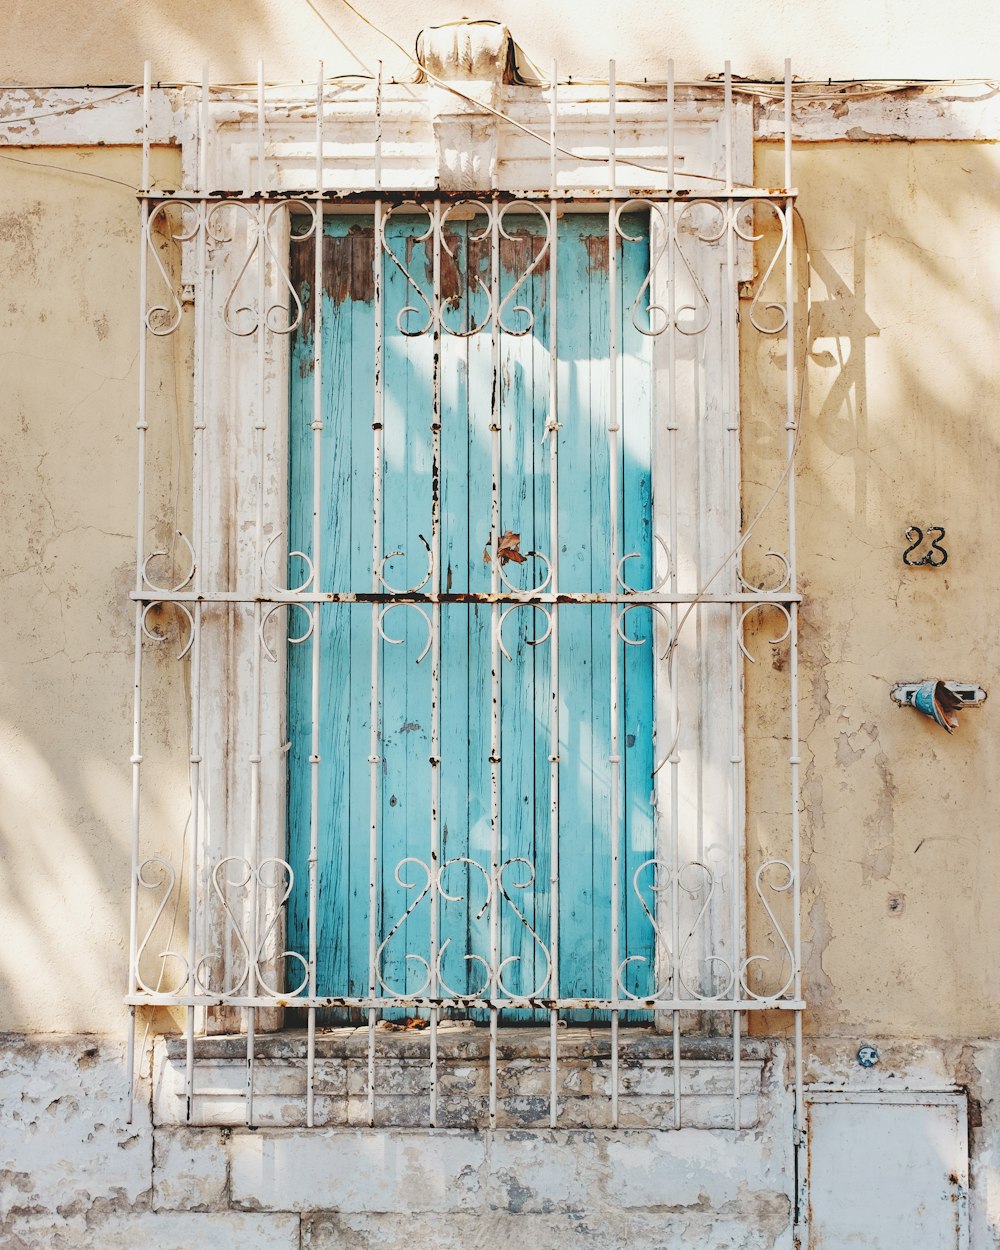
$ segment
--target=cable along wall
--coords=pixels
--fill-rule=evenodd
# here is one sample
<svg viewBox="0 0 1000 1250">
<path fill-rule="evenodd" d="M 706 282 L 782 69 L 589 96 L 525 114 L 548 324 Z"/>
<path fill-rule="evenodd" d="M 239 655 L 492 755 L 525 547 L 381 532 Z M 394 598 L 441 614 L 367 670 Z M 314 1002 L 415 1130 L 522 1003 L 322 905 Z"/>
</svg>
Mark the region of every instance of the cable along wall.
<svg viewBox="0 0 1000 1250">
<path fill-rule="evenodd" d="M 423 114 L 419 86 L 317 84 L 312 95 L 266 86 L 189 91 L 198 144 L 185 153 L 186 188 L 167 193 L 149 188 L 150 77 L 144 91 L 135 691 L 130 1063 L 135 1067 L 137 1008 L 174 1007 L 185 1021 L 176 1061 L 184 1119 L 210 1120 L 213 1084 L 237 1047 L 245 1062 L 221 1118 L 303 1123 L 395 1123 L 402 1090 L 410 1100 L 406 1121 L 434 1125 L 753 1124 L 760 1052 L 747 1037 L 749 1018 L 777 1010 L 794 1016 L 797 1090 L 801 1063 L 794 452 L 797 434 L 790 138 L 786 138 L 786 187 L 774 192 L 740 182 L 739 136 L 746 128 L 730 84 L 650 87 L 562 88 L 554 68 L 547 88 L 510 88 L 509 110 L 489 108 L 489 187 L 447 189 L 435 151 L 448 137 Z M 188 675 L 190 814 L 179 859 L 146 844 L 143 737 L 153 650 L 173 645 Z M 146 514 L 147 360 L 184 334 L 191 337 L 190 508 L 168 556 L 150 540 L 161 518 Z M 744 831 L 743 672 L 763 623 L 782 658 L 787 820 L 748 855 Z M 786 388 L 766 420 L 784 447 L 763 506 L 751 516 L 741 457 L 739 334 L 768 335 L 784 347 Z M 272 1108 L 276 1027 L 295 1093 Z"/>
</svg>

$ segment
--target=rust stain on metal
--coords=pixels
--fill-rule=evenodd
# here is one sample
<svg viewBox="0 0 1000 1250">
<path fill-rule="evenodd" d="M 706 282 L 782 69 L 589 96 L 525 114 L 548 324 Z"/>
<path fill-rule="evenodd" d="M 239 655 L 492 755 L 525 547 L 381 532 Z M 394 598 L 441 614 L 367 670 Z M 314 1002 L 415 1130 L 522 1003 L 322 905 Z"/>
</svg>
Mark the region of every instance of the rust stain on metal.
<svg viewBox="0 0 1000 1250">
<path fill-rule="evenodd" d="M 441 230 L 442 245 L 440 259 L 440 294 L 442 302 L 448 308 L 457 308 L 466 293 L 466 285 L 459 262 L 463 240 L 463 236 L 455 231 Z M 429 256 L 425 267 L 428 283 L 433 284 L 433 267 Z"/>
</svg>

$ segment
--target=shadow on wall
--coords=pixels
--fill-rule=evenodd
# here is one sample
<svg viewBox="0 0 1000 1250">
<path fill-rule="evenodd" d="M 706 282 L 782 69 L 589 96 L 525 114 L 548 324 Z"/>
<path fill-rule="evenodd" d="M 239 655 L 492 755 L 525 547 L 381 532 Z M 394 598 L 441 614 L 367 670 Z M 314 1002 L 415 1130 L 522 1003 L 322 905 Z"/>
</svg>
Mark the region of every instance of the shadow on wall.
<svg viewBox="0 0 1000 1250">
<path fill-rule="evenodd" d="M 419 27 L 500 16 L 544 77 L 555 57 L 563 76 L 606 78 L 610 53 L 623 80 L 663 81 L 667 57 L 676 59 L 678 80 L 718 75 L 729 58 L 736 73 L 755 78 L 780 79 L 786 54 L 800 80 L 824 81 L 831 78 L 943 78 L 982 73 L 981 36 L 993 13 L 986 3 L 968 5 L 944 30 L 936 23 L 933 43 L 923 35 L 935 14 L 914 17 L 913 4 L 877 6 L 851 0 L 826 14 L 811 6 L 749 4 L 730 11 L 722 24 L 710 5 L 698 9 L 674 0 L 655 6 L 610 5 L 594 0 L 549 7 L 542 23 L 534 0 L 505 0 L 503 6 L 470 11 L 456 0 L 437 0 L 422 9 L 418 22 L 404 0 L 358 0 L 356 13 L 338 0 L 306 0 L 294 5 L 275 0 L 202 4 L 194 24 L 189 6 L 170 0 L 153 8 L 124 0 L 68 6 L 60 0 L 42 0 L 20 7 L 8 27 L 0 59 L 0 81 L 33 84 L 119 83 L 141 81 L 143 61 L 150 58 L 156 81 L 199 81 L 207 59 L 214 81 L 254 81 L 261 56 L 270 77 L 296 81 L 314 76 L 316 59 L 323 59 L 328 74 L 374 74 L 381 58 L 387 74 L 408 81 L 413 69 L 405 53 L 412 51 Z M 386 33 L 379 35 L 364 18 Z"/>
<path fill-rule="evenodd" d="M 963 752 L 943 755 L 935 726 L 888 704 L 890 682 L 922 675 L 929 654 L 943 675 L 988 680 L 1000 660 L 992 631 L 982 629 L 1000 590 L 984 508 L 998 495 L 995 366 L 986 346 L 996 331 L 997 254 L 986 247 L 986 224 L 998 211 L 997 151 L 986 144 L 823 145 L 797 152 L 796 167 L 812 248 L 814 306 L 801 457 L 800 563 L 811 594 L 802 636 L 807 702 L 805 791 L 809 886 L 825 910 L 811 930 L 830 934 L 812 953 L 807 982 L 826 996 L 832 1020 L 860 1011 L 846 933 L 882 941 L 883 887 L 921 895 L 922 933 L 898 927 L 890 932 L 885 974 L 905 987 L 915 976 L 914 942 L 937 942 L 929 967 L 954 959 L 947 983 L 972 1015 L 1000 986 L 970 980 L 1000 966 L 984 894 L 995 875 L 981 831 L 994 826 L 992 743 L 970 713 L 955 740 Z M 117 1029 L 128 926 L 128 757 L 131 726 L 131 627 L 127 605 L 133 502 L 135 207 L 125 190 L 65 185 L 28 172 L 29 185 L 7 180 L 7 198 L 22 196 L 0 242 L 6 297 L 0 309 L 0 352 L 17 365 L 5 384 L 11 481 L 4 497 L 8 634 L 1 711 L 0 842 L 5 943 L 0 959 L 0 994 L 5 1028 Z M 902 568 L 903 530 L 909 523 L 942 524 L 960 544 L 945 571 L 913 573 Z M 151 799 L 176 837 L 183 823 L 187 784 L 182 770 L 167 771 Z M 100 167 L 130 178 L 135 154 L 107 152 Z M 952 1032 L 966 1019 L 943 994 L 935 1006 Z M 175 708 L 155 729 L 169 746 L 184 715 Z M 945 847 L 955 889 L 933 897 Z M 935 761 L 934 789 L 949 802 L 928 805 L 927 759 Z M 751 422 L 747 456 L 767 457 Z M 750 814 L 769 807 L 750 785 Z M 173 380 L 162 378 L 166 408 L 173 399 Z M 107 339 L 96 328 L 106 316 L 114 325 Z M 978 949 L 975 970 L 959 953 Z M 938 915 L 960 906 L 957 924 Z M 773 483 L 775 457 L 760 478 Z M 765 376 L 767 347 L 755 367 Z"/>
<path fill-rule="evenodd" d="M 930 721 L 890 703 L 893 682 L 935 676 L 988 684 L 1000 665 L 1000 646 L 982 621 L 993 616 L 1000 589 L 988 510 L 998 491 L 997 375 L 985 345 L 995 340 L 1000 264 L 985 240 L 1000 207 L 1000 161 L 992 144 L 868 143 L 801 145 L 795 152 L 795 178 L 810 242 L 812 310 L 798 475 L 799 570 L 806 600 L 801 613 L 804 882 L 806 901 L 806 990 L 817 1032 L 865 1023 L 912 1035 L 991 1031 L 999 937 L 985 919 L 994 912 L 995 865 L 987 831 L 996 825 L 994 740 L 986 711 L 968 713 L 951 739 Z M 755 706 L 771 697 L 762 664 L 748 672 L 748 758 L 750 834 L 766 844 L 770 798 L 761 779 L 788 754 Z M 911 569 L 902 562 L 910 525 L 943 527 L 948 564 Z M 754 480 L 773 480 L 776 458 L 765 420 L 750 416 L 745 449 Z M 751 409 L 772 383 L 768 355 L 782 348 L 745 342 L 745 401 Z M 758 178 L 774 180 L 781 152 L 758 150 Z M 878 951 L 877 973 L 859 969 L 858 949 Z M 949 992 L 930 1002 L 928 984 L 948 985 Z"/>
<path fill-rule="evenodd" d="M 133 620 L 128 595 L 134 581 L 137 358 L 136 327 L 138 217 L 129 187 L 60 172 L 5 164 L 0 212 L 0 353 L 2 357 L 5 479 L 0 505 L 5 540 L 0 558 L 5 604 L 0 694 L 0 1029 L 120 1032 L 127 964 Z M 179 838 L 187 789 L 183 762 L 186 711 L 182 683 L 164 660 L 151 665 L 161 697 L 146 729 L 149 747 L 180 747 L 180 769 L 154 768 L 149 799 L 150 824 L 156 838 Z M 150 507 L 168 519 L 177 503 L 178 414 L 173 374 L 185 364 L 183 356 L 149 375 L 156 443 L 169 487 Z M 59 149 L 58 164 L 134 184 L 139 162 L 135 149 Z M 174 154 L 158 153 L 157 167 L 173 169 Z"/>
</svg>

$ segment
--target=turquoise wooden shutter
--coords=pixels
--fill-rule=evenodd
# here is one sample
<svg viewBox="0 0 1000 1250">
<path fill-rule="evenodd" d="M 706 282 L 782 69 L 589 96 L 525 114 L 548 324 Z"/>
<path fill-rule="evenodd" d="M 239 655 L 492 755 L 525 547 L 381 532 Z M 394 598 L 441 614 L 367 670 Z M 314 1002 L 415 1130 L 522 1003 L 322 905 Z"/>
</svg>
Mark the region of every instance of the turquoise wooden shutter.
<svg viewBox="0 0 1000 1250">
<path fill-rule="evenodd" d="M 438 906 L 441 996 L 479 1018 L 473 1001 L 486 992 L 489 955 L 491 609 L 473 597 L 489 591 L 492 363 L 489 320 L 490 242 L 475 219 L 446 222 L 441 270 L 441 473 L 433 481 L 430 433 L 435 341 L 424 332 L 433 280 L 426 216 L 395 211 L 386 225 L 386 242 L 413 280 L 387 254 L 381 257 L 384 306 L 383 552 L 401 552 L 384 564 L 385 580 L 398 588 L 417 587 L 425 573 L 434 495 L 441 504 L 441 590 L 473 598 L 442 607 L 440 715 L 441 878 L 437 900 L 429 887 L 430 689 L 426 617 L 411 603 L 386 608 L 380 637 L 369 602 L 323 604 L 311 639 L 288 650 L 288 845 L 296 882 L 289 908 L 289 949 L 307 952 L 312 645 L 322 648 L 318 949 L 318 993 L 362 1000 L 370 988 L 369 874 L 377 873 L 378 997 L 416 995 L 427 979 L 431 906 Z M 500 531 L 519 535 L 519 552 L 541 551 L 558 562 L 560 591 L 576 596 L 617 591 L 610 563 L 608 214 L 566 213 L 557 229 L 559 430 L 547 434 L 550 356 L 549 260 L 540 216 L 506 217 L 500 249 Z M 608 999 L 616 970 L 629 993 L 651 993 L 653 978 L 653 674 L 650 612 L 631 611 L 622 630 L 643 645 L 612 639 L 609 605 L 569 601 L 556 606 L 559 640 L 559 999 Z M 307 248 L 296 248 L 306 315 L 291 351 L 289 546 L 309 553 L 312 499 L 312 305 L 323 298 L 323 509 L 328 520 L 318 577 L 320 590 L 369 596 L 372 589 L 374 336 L 373 227 L 371 216 L 329 216 L 325 222 L 324 292 L 310 290 Z M 543 611 L 519 606 L 504 620 L 501 686 L 499 927 L 501 982 L 507 996 L 549 1000 L 554 984 L 550 953 L 552 829 L 550 775 L 551 660 Z M 651 437 L 649 342 L 633 325 L 633 305 L 649 270 L 648 222 L 637 214 L 618 246 L 620 551 L 637 554 L 623 570 L 630 586 L 651 585 Z M 610 669 L 612 645 L 619 649 L 621 747 L 619 969 L 611 969 Z M 370 856 L 370 743 L 373 647 L 377 652 L 381 738 L 375 860 Z M 558 440 L 559 552 L 550 552 L 549 437 Z M 515 586 L 541 580 L 545 565 L 532 557 L 502 567 Z M 503 1014 L 508 1021 L 533 1018 L 528 1005 Z M 569 1017 L 596 1018 L 579 1007 Z"/>
</svg>

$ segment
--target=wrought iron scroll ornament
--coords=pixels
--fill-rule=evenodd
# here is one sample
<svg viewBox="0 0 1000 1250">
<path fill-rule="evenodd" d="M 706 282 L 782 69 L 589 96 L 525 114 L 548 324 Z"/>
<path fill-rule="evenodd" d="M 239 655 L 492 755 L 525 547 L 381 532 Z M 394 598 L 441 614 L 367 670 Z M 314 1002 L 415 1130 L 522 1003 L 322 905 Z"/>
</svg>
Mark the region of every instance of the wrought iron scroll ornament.
<svg viewBox="0 0 1000 1250">
<path fill-rule="evenodd" d="M 211 206 L 207 211 L 206 228 L 209 240 L 216 245 L 232 243 L 232 235 L 226 228 L 226 216 L 235 210 L 243 212 L 247 218 L 247 233 L 251 243 L 223 304 L 223 321 L 229 332 L 238 337 L 249 337 L 263 328 L 273 334 L 289 335 L 301 324 L 303 313 L 302 301 L 291 280 L 287 265 L 274 238 L 274 225 L 284 214 L 288 217 L 290 243 L 300 243 L 315 236 L 317 226 L 313 206 L 303 201 L 289 199 L 264 210 L 259 206 L 238 201 L 227 201 Z M 254 301 L 244 300 L 239 291 L 256 258 L 257 268 L 270 267 L 278 278 L 282 298 L 273 297 L 270 303 L 262 303 L 259 291 Z M 305 230 L 296 231 L 292 225 L 294 212 L 307 215 L 308 224 Z"/>
<path fill-rule="evenodd" d="M 239 994 L 251 980 L 269 997 L 293 997 L 302 993 L 308 982 L 308 963 L 304 956 L 294 950 L 282 949 L 280 921 L 294 884 L 294 874 L 288 862 L 273 856 L 255 865 L 243 857 L 230 856 L 217 863 L 211 874 L 211 885 L 232 940 L 233 966 L 219 975 L 212 966 L 222 961 L 220 955 L 204 955 L 192 965 L 190 960 L 170 947 L 170 932 L 166 936 L 167 947 L 156 954 L 162 969 L 155 985 L 150 984 L 142 970 L 148 948 L 161 925 L 169 903 L 174 898 L 178 879 L 174 867 L 161 855 L 150 855 L 140 862 L 135 871 L 137 888 L 153 897 L 153 914 L 135 948 L 134 973 L 137 985 L 147 993 L 181 993 L 184 989 L 224 1000 Z M 288 960 L 302 969 L 302 977 L 297 983 L 292 976 L 286 989 L 268 982 L 268 969 Z M 164 990 L 163 981 L 168 960 L 179 966 L 178 985 Z"/>
<path fill-rule="evenodd" d="M 402 859 L 395 868 L 395 880 L 406 891 L 418 891 L 377 948 L 375 959 L 375 970 L 378 984 L 387 997 L 387 1006 L 394 999 L 412 1000 L 430 993 L 433 981 L 449 995 L 461 1001 L 477 1001 L 486 991 L 515 1003 L 531 1001 L 541 995 L 551 980 L 552 964 L 549 950 L 516 900 L 513 891 L 529 891 L 535 884 L 535 867 L 524 857 L 512 857 L 499 864 L 493 873 L 476 861 L 464 856 L 450 858 L 434 871 L 425 861 L 413 856 Z M 414 951 L 403 951 L 403 965 L 415 965 L 423 970 L 423 978 L 419 986 L 398 988 L 388 983 L 385 962 L 389 947 L 425 898 L 430 896 L 431 904 L 464 902 L 464 894 L 450 892 L 443 883 L 449 871 L 458 865 L 478 870 L 485 883 L 487 897 L 473 917 L 479 921 L 503 899 L 529 935 L 543 962 L 543 969 L 533 985 L 516 989 L 504 980 L 505 971 L 524 964 L 524 955 L 508 955 L 492 964 L 482 955 L 473 952 L 463 955 L 464 962 L 477 965 L 482 971 L 485 980 L 477 990 L 462 993 L 451 989 L 442 978 L 442 964 L 451 942 L 450 937 L 439 948 L 432 964 L 432 959 Z M 419 879 L 411 879 L 408 867 L 416 868 Z"/>
<path fill-rule="evenodd" d="M 221 906 L 227 928 L 232 935 L 234 958 L 232 969 L 217 981 L 213 977 L 213 957 L 204 955 L 194 966 L 194 979 L 198 991 L 225 999 L 236 995 L 252 981 L 268 997 L 295 997 L 304 991 L 308 982 L 308 960 L 298 952 L 282 948 L 279 922 L 294 885 L 294 873 L 287 861 L 272 856 L 255 865 L 242 856 L 228 856 L 217 863 L 211 875 L 212 889 Z M 287 989 L 269 983 L 265 972 L 270 964 L 280 965 L 284 960 L 300 966 L 302 977 L 297 983 L 291 976 Z M 269 959 L 269 946 L 277 947 L 273 959 Z"/>
</svg>

